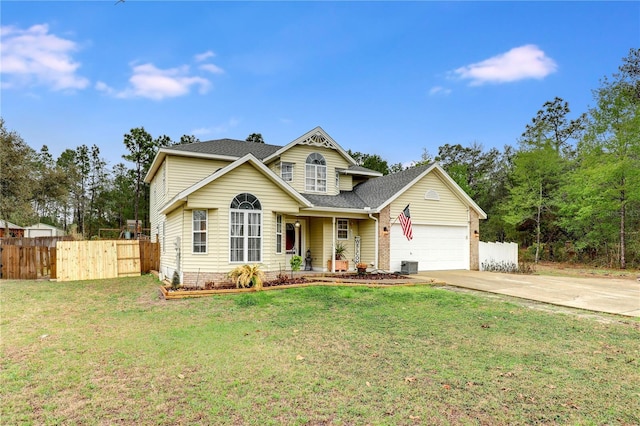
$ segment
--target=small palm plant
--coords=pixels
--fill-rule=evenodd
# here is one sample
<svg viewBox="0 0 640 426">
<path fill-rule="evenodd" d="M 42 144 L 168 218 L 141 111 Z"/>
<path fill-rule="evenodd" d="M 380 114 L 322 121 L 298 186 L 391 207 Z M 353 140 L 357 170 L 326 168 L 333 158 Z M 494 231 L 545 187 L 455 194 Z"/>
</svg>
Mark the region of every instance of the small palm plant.
<svg viewBox="0 0 640 426">
<path fill-rule="evenodd" d="M 261 290 L 263 286 L 264 274 L 260 269 L 260 265 L 255 264 L 253 265 L 242 265 L 235 268 L 235 269 L 228 273 L 228 277 L 232 279 L 235 283 L 237 288 L 250 288 L 252 287 L 256 290 Z"/>
<path fill-rule="evenodd" d="M 335 260 L 344 260 L 346 257 L 345 253 L 346 255 L 347 250 L 345 245 L 341 243 L 337 243 L 335 247 Z"/>
</svg>

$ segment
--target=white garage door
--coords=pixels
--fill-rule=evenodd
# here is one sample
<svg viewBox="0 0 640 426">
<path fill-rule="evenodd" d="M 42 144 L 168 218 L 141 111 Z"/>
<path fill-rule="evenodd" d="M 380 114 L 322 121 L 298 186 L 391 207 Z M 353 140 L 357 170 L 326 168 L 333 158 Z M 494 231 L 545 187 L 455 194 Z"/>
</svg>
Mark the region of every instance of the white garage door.
<svg viewBox="0 0 640 426">
<path fill-rule="evenodd" d="M 446 270 L 469 269 L 469 251 L 468 226 L 449 226 L 413 225 L 413 239 L 409 242 L 403 234 L 400 224 L 394 224 L 391 229 L 390 254 L 390 271 L 401 271 L 401 261 L 418 261 L 418 270 Z"/>
</svg>

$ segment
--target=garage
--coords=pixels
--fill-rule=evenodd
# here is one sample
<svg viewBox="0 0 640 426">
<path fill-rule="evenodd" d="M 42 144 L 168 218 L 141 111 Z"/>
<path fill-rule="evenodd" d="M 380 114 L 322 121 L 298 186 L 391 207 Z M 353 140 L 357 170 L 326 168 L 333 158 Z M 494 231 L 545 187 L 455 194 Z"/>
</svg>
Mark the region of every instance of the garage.
<svg viewBox="0 0 640 426">
<path fill-rule="evenodd" d="M 413 239 L 409 242 L 404 235 L 400 224 L 395 224 L 391 227 L 390 244 L 390 271 L 400 271 L 402 261 L 418 261 L 418 270 L 469 270 L 470 248 L 468 238 L 469 232 L 467 226 L 413 225 Z"/>
</svg>

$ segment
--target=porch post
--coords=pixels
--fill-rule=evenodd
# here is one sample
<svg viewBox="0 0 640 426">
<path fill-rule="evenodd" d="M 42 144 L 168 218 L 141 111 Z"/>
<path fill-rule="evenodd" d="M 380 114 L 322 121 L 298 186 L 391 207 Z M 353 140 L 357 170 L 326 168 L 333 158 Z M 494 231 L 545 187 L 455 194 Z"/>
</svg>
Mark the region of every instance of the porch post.
<svg viewBox="0 0 640 426">
<path fill-rule="evenodd" d="M 336 240 L 335 242 L 336 234 L 336 229 L 335 231 L 336 223 L 336 219 L 334 215 L 332 218 L 332 238 L 331 263 L 332 267 L 331 268 L 331 272 L 335 274 L 335 267 L 336 265 L 335 256 Z"/>
</svg>

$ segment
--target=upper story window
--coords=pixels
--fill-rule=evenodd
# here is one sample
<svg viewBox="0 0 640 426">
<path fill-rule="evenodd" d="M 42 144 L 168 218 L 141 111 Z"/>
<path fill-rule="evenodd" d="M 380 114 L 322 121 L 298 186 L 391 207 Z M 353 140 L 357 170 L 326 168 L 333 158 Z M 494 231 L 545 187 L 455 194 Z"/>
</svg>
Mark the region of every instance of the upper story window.
<svg viewBox="0 0 640 426">
<path fill-rule="evenodd" d="M 262 218 L 261 203 L 254 195 L 247 193 L 243 193 L 236 196 L 232 201 L 230 205 L 230 228 L 229 232 L 230 242 L 230 262 L 261 262 L 262 258 Z"/>
<path fill-rule="evenodd" d="M 327 182 L 327 171 L 326 162 L 323 156 L 318 153 L 312 153 L 307 157 L 306 164 L 305 188 L 307 191 L 326 192 Z"/>
<path fill-rule="evenodd" d="M 289 182 L 293 181 L 293 163 L 282 162 L 281 165 L 281 177 L 284 181 Z"/>
<path fill-rule="evenodd" d="M 335 174 L 335 185 L 339 190 L 340 182 L 340 177 L 339 172 L 336 171 Z"/>
</svg>

